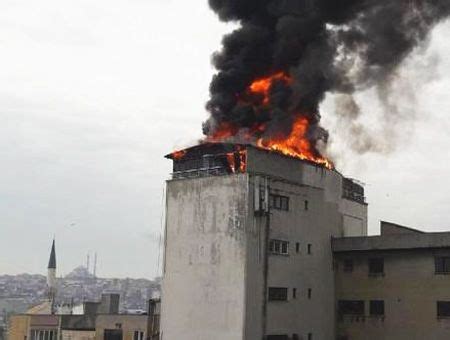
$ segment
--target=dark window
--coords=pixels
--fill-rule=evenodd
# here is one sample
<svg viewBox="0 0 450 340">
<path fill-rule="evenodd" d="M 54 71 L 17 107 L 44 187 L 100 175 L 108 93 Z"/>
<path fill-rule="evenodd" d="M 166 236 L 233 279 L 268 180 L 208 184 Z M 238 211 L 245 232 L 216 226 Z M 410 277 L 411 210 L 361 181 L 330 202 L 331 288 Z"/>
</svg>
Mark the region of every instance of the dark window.
<svg viewBox="0 0 450 340">
<path fill-rule="evenodd" d="M 351 259 L 345 259 L 344 262 L 344 272 L 353 272 L 353 266 L 354 268 L 353 260 Z"/>
<path fill-rule="evenodd" d="M 448 301 L 438 301 L 437 304 L 437 316 L 440 317 L 446 317 L 444 318 L 450 317 L 450 302 Z"/>
<path fill-rule="evenodd" d="M 373 316 L 384 316 L 384 301 L 380 300 L 373 300 L 371 301 L 370 302 L 370 315 Z"/>
<path fill-rule="evenodd" d="M 312 252 L 312 244 L 308 244 L 308 254 L 311 254 Z"/>
<path fill-rule="evenodd" d="M 311 299 L 312 295 L 312 290 L 310 287 L 308 290 L 308 299 Z"/>
<path fill-rule="evenodd" d="M 304 208 L 305 210 L 309 210 L 309 204 L 308 200 L 305 200 L 304 203 Z"/>
<path fill-rule="evenodd" d="M 297 242 L 296 245 L 296 253 L 299 253 L 300 251 L 300 243 Z"/>
<path fill-rule="evenodd" d="M 296 294 L 297 290 L 296 288 L 293 288 L 293 298 L 295 299 L 296 298 Z"/>
<path fill-rule="evenodd" d="M 288 294 L 288 290 L 287 288 L 273 287 L 269 287 L 269 293 L 268 291 L 269 297 L 269 301 L 287 301 Z"/>
<path fill-rule="evenodd" d="M 450 257 L 436 257 L 435 260 L 435 270 L 436 274 L 441 274 L 450 273 Z"/>
<path fill-rule="evenodd" d="M 299 335 L 297 334 L 293 334 L 292 336 L 292 340 L 299 340 Z"/>
<path fill-rule="evenodd" d="M 284 255 L 288 255 L 289 251 L 288 252 L 289 246 L 289 242 L 285 241 L 277 240 L 270 240 L 269 245 L 269 251 L 273 254 Z"/>
<path fill-rule="evenodd" d="M 339 315 L 364 315 L 364 301 L 360 300 L 341 300 L 339 301 L 338 302 L 338 311 Z"/>
<path fill-rule="evenodd" d="M 122 340 L 123 338 L 123 334 L 121 329 L 105 329 L 104 332 L 104 340 Z"/>
<path fill-rule="evenodd" d="M 268 340 L 289 340 L 288 335 L 269 335 L 265 338 Z"/>
<path fill-rule="evenodd" d="M 287 211 L 289 210 L 289 197 L 278 195 L 271 194 L 270 197 L 270 208 Z"/>
<path fill-rule="evenodd" d="M 384 274 L 384 259 L 382 258 L 373 258 L 369 259 L 369 274 L 372 275 L 380 275 Z"/>
<path fill-rule="evenodd" d="M 313 337 L 312 333 L 308 333 L 308 340 L 312 340 L 313 338 Z"/>
</svg>

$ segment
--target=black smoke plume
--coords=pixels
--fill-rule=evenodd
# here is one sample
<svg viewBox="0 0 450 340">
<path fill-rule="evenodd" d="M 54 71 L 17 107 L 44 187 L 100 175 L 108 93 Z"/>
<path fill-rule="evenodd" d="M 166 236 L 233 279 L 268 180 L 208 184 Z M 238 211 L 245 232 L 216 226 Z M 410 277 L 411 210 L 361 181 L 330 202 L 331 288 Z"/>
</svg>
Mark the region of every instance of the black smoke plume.
<svg viewBox="0 0 450 340">
<path fill-rule="evenodd" d="M 210 84 L 210 99 L 206 105 L 211 117 L 202 125 L 205 136 L 214 136 L 215 132 L 225 125 L 240 130 L 251 130 L 255 125 L 263 123 L 266 128 L 253 133 L 269 137 L 289 134 L 294 119 L 300 115 L 306 117 L 310 124 L 308 136 L 316 154 L 318 142 L 327 140 L 327 132 L 320 127 L 319 105 L 327 93 L 336 93 L 351 97 L 355 92 L 388 83 L 390 77 L 411 52 L 425 41 L 432 28 L 450 14 L 450 0 L 209 0 L 209 5 L 218 15 L 221 20 L 239 22 L 239 28 L 224 37 L 222 50 L 213 55 L 213 63 L 218 71 Z M 282 71 L 294 78 L 292 83 L 275 82 L 270 90 L 270 105 L 262 105 L 259 98 L 248 98 L 247 89 L 254 80 L 269 76 Z"/>
</svg>

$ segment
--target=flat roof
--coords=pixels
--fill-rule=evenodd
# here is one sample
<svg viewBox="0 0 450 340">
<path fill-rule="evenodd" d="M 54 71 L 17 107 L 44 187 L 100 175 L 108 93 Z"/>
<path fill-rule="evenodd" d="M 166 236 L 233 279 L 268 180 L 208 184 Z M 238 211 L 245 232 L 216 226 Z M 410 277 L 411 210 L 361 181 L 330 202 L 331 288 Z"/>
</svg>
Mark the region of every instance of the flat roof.
<svg viewBox="0 0 450 340">
<path fill-rule="evenodd" d="M 438 232 L 434 233 L 422 233 L 400 234 L 375 236 L 357 237 L 332 238 L 332 249 L 334 253 L 344 252 L 390 250 L 409 250 L 420 249 L 443 248 L 450 248 L 450 232 Z"/>
</svg>

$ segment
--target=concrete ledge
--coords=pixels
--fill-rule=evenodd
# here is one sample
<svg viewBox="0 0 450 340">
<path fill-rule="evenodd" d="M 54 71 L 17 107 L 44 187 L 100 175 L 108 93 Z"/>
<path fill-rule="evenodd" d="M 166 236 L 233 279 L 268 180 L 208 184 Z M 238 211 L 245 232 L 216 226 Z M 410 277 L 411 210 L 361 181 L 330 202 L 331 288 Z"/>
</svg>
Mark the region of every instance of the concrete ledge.
<svg viewBox="0 0 450 340">
<path fill-rule="evenodd" d="M 450 232 L 441 232 L 437 233 L 420 233 L 404 234 L 361 237 L 332 238 L 332 248 L 333 252 L 365 251 L 380 250 L 394 250 L 415 249 L 438 248 L 450 248 Z"/>
</svg>

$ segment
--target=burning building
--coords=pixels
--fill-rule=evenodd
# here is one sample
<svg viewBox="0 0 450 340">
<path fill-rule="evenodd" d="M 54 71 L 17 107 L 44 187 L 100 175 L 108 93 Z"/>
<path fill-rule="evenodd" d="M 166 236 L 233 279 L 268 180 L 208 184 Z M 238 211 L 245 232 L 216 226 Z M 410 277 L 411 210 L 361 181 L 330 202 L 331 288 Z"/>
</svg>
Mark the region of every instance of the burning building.
<svg viewBox="0 0 450 340">
<path fill-rule="evenodd" d="M 337 171 L 322 164 L 245 144 L 206 143 L 166 156 L 173 161 L 172 179 L 167 182 L 165 244 L 162 295 L 161 334 L 164 340 L 184 339 L 191 340 L 300 340 L 377 340 L 381 339 L 420 340 L 427 338 L 442 340 L 450 338 L 450 232 L 427 233 L 382 221 L 380 236 L 367 236 L 367 206 L 363 186 L 355 180 L 344 177 Z"/>
<path fill-rule="evenodd" d="M 166 156 L 173 160 L 173 175 L 167 186 L 167 205 L 162 315 L 162 330 L 164 339 L 273 339 L 285 339 L 279 335 L 288 334 L 296 340 L 309 335 L 319 339 L 333 339 L 335 332 L 334 306 L 335 302 L 333 259 L 330 241 L 332 237 L 363 236 L 367 234 L 367 207 L 362 186 L 355 181 L 344 177 L 337 171 L 324 165 L 249 145 L 213 143 L 206 143 Z M 294 301 L 286 306 L 285 301 Z"/>
</svg>

